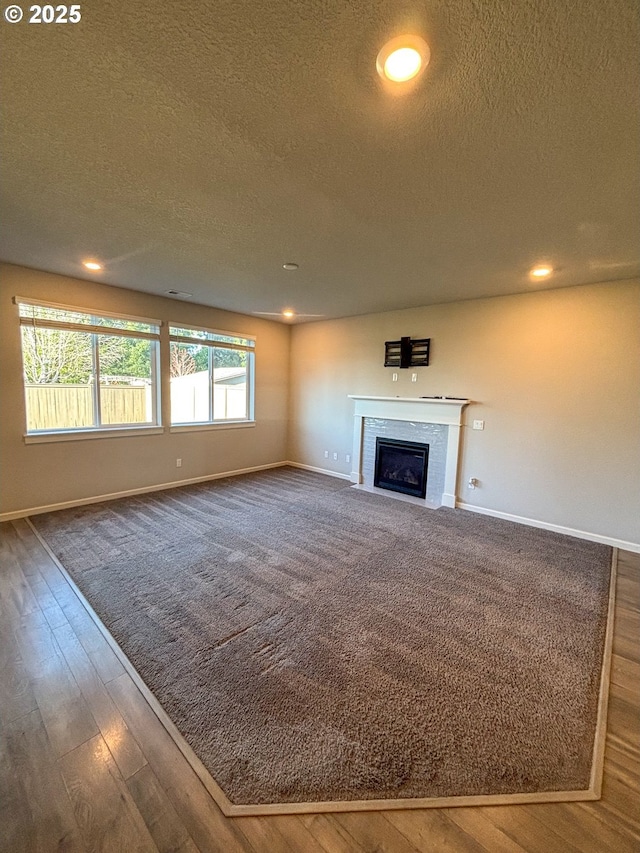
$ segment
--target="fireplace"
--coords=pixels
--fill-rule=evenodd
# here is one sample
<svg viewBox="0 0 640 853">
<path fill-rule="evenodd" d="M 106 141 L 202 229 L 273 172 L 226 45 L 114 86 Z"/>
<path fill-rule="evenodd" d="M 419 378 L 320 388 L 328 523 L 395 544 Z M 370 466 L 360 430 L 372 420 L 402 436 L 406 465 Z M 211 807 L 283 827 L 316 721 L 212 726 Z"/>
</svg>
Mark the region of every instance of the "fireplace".
<svg viewBox="0 0 640 853">
<path fill-rule="evenodd" d="M 376 443 L 374 486 L 424 499 L 426 495 L 429 445 L 415 442 L 410 442 L 378 437 Z"/>
<path fill-rule="evenodd" d="M 352 466 L 351 478 L 356 488 L 377 491 L 374 485 L 376 442 L 377 437 L 406 443 L 419 442 L 429 447 L 427 492 L 424 498 L 388 491 L 390 496 L 395 494 L 397 499 L 420 503 L 433 509 L 440 506 L 455 507 L 457 499 L 456 486 L 460 457 L 460 445 L 463 409 L 471 402 L 467 399 L 419 397 L 415 398 L 348 395 L 355 401 Z"/>
</svg>

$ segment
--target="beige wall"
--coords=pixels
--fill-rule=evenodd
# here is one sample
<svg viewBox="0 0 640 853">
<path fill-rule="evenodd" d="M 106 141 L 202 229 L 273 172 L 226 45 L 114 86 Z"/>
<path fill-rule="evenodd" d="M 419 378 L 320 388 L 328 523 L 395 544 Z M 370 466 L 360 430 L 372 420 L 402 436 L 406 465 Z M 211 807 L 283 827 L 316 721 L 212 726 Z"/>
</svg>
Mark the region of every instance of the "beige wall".
<svg viewBox="0 0 640 853">
<path fill-rule="evenodd" d="M 282 324 L 159 297 L 3 264 L 0 268 L 0 456 L 1 495 L 0 512 L 6 513 L 162 484 L 286 460 L 288 408 L 289 328 Z M 145 436 L 92 439 L 28 445 L 24 444 L 25 416 L 19 330 L 16 307 L 11 302 L 15 294 L 90 309 L 122 313 L 214 328 L 256 336 L 256 428 L 224 429 Z M 177 457 L 182 458 L 182 468 L 176 469 Z"/>
<path fill-rule="evenodd" d="M 302 325 L 292 329 L 290 459 L 347 474 L 352 466 L 344 461 L 353 441 L 353 405 L 347 394 L 418 396 L 443 395 L 469 398 L 476 402 L 465 410 L 458 497 L 470 505 L 640 544 L 640 287 L 638 281 L 593 285 L 507 297 L 478 300 Z M 411 369 L 399 371 L 399 382 L 392 383 L 392 370 L 383 366 L 384 342 L 405 336 L 432 338 L 431 366 L 418 369 L 418 383 L 410 383 Z M 470 477 L 478 478 L 481 487 L 471 492 L 464 485 Z M 472 431 L 472 419 L 484 419 L 485 431 Z M 339 452 L 339 462 L 332 462 L 332 452 Z"/>
<path fill-rule="evenodd" d="M 640 544 L 640 282 L 611 283 L 452 304 L 288 327 L 264 320 L 4 264 L 0 268 L 0 459 L 1 493 L 0 512 L 7 513 L 293 459 L 301 463 L 346 474 L 352 471 L 344 456 L 352 451 L 353 405 L 347 394 L 468 396 L 476 402 L 465 410 L 459 497 L 472 506 Z M 256 427 L 25 445 L 19 328 L 13 295 L 25 296 L 93 309 L 172 320 L 257 336 Z M 411 370 L 399 371 L 399 382 L 391 383 L 392 370 L 383 367 L 383 342 L 406 335 L 432 338 L 431 367 L 418 369 L 418 383 L 410 383 Z M 464 485 L 470 476 L 480 479 L 480 488 L 471 492 Z M 485 431 L 470 430 L 473 418 L 485 419 Z M 177 456 L 183 459 L 182 469 L 174 467 Z"/>
</svg>

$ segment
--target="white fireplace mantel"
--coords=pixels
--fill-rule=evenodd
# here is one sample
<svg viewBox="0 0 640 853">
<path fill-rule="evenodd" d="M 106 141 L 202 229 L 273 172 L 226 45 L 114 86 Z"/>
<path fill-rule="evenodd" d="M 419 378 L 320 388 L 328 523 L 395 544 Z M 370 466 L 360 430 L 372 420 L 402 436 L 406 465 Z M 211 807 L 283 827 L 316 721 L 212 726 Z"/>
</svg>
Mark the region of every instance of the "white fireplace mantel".
<svg viewBox="0 0 640 853">
<path fill-rule="evenodd" d="M 462 411 L 471 401 L 467 399 L 410 397 L 393 397 L 349 395 L 355 404 L 352 482 L 359 484 L 363 483 L 362 470 L 362 447 L 364 420 L 370 418 L 422 423 L 443 424 L 448 426 L 448 434 L 445 473 L 445 483 L 442 504 L 451 507 L 456 506 L 456 487 L 459 459 L 460 436 L 462 423 Z"/>
</svg>

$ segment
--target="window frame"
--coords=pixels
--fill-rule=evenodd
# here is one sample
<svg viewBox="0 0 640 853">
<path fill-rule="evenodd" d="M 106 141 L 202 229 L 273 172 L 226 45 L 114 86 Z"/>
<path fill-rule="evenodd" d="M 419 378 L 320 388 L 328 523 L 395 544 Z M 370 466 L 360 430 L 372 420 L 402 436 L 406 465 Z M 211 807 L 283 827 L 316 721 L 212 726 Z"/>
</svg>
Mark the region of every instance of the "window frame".
<svg viewBox="0 0 640 853">
<path fill-rule="evenodd" d="M 208 347 L 208 397 L 209 419 L 196 421 L 173 421 L 170 414 L 170 432 L 176 432 L 237 427 L 249 427 L 255 425 L 255 372 L 256 336 L 169 321 L 168 325 L 169 348 L 172 344 Z M 246 418 L 215 418 L 214 413 L 214 349 L 224 349 L 246 353 Z M 187 330 L 191 332 L 204 333 L 211 337 L 198 337 L 178 334 L 178 330 Z"/>
<path fill-rule="evenodd" d="M 16 296 L 12 298 L 17 310 L 21 337 L 20 343 L 22 368 L 23 396 L 25 404 L 25 443 L 71 439 L 146 434 L 163 432 L 161 417 L 161 376 L 160 347 L 162 320 L 68 305 L 24 297 Z M 22 333 L 23 327 L 29 328 L 54 329 L 91 335 L 92 379 L 90 384 L 94 422 L 91 426 L 52 428 L 29 430 L 26 392 L 27 388 Z M 126 422 L 119 424 L 103 424 L 101 411 L 100 348 L 99 338 L 105 336 L 141 339 L 150 341 L 150 380 L 152 421 L 142 423 Z M 150 331 L 136 330 L 103 325 L 95 322 L 87 323 L 36 317 L 34 312 L 32 317 L 22 315 L 21 306 L 71 312 L 94 320 L 109 319 L 138 323 L 149 327 Z"/>
</svg>

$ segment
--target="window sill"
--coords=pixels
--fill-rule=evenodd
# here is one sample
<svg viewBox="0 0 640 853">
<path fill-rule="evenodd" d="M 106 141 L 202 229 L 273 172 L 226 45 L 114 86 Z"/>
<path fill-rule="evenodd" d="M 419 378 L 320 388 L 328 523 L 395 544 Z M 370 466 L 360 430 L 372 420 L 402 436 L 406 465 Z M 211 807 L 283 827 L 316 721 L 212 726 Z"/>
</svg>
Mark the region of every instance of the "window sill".
<svg viewBox="0 0 640 853">
<path fill-rule="evenodd" d="M 143 426 L 139 427 L 127 427 L 110 429 L 76 430 L 37 433 L 24 435 L 24 444 L 32 444 L 97 439 L 158 435 L 164 433 L 164 428 L 157 426 Z"/>
<path fill-rule="evenodd" d="M 177 433 L 226 429 L 248 428 L 252 428 L 256 425 L 255 421 L 226 421 L 228 422 L 185 424 L 172 426 L 169 431 L 172 433 Z"/>
</svg>

